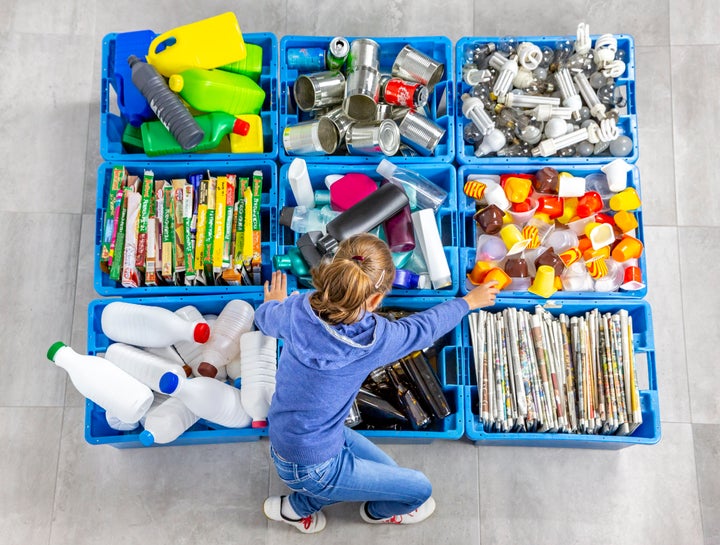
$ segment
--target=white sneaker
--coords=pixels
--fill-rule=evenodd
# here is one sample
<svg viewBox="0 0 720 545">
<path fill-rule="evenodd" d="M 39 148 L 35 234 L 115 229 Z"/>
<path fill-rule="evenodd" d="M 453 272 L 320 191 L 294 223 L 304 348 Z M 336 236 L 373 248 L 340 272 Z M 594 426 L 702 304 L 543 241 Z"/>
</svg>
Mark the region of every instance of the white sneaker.
<svg viewBox="0 0 720 545">
<path fill-rule="evenodd" d="M 281 521 L 297 528 L 300 532 L 308 534 L 320 532 L 325 528 L 326 522 L 325 515 L 320 511 L 314 513 L 306 517 L 295 520 L 289 519 L 282 515 L 282 503 L 286 496 L 270 496 L 265 500 L 263 508 L 265 516 L 269 519 L 275 521 Z"/>
<path fill-rule="evenodd" d="M 360 509 L 361 518 L 366 522 L 372 524 L 399 524 L 404 525 L 418 523 L 426 519 L 433 514 L 436 506 L 435 500 L 431 497 L 419 507 L 415 510 L 403 515 L 394 515 L 390 517 L 382 519 L 374 519 L 369 516 L 366 510 L 366 502 L 362 502 Z"/>
</svg>

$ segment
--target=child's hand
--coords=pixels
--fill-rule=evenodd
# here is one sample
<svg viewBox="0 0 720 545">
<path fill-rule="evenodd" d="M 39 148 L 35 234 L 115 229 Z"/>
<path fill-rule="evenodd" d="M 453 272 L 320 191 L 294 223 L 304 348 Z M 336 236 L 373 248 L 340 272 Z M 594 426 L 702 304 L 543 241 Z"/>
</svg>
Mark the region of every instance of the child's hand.
<svg viewBox="0 0 720 545">
<path fill-rule="evenodd" d="M 264 303 L 273 300 L 283 302 L 287 297 L 287 277 L 285 273 L 281 271 L 274 271 L 270 282 L 266 281 L 264 285 Z"/>
<path fill-rule="evenodd" d="M 463 297 L 468 304 L 471 310 L 487 306 L 493 305 L 495 301 L 495 297 L 499 290 L 495 286 L 497 285 L 497 281 L 490 281 L 476 287 L 465 296 Z"/>
</svg>

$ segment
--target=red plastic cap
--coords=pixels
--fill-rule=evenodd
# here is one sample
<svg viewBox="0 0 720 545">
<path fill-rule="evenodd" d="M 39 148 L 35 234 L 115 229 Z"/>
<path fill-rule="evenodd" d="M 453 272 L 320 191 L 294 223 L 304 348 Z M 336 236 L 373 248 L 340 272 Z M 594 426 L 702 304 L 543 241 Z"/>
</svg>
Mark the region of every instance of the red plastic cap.
<svg viewBox="0 0 720 545">
<path fill-rule="evenodd" d="M 256 429 L 261 428 L 263 428 L 267 427 L 267 420 L 255 420 L 257 421 L 253 421 L 251 427 Z"/>
<path fill-rule="evenodd" d="M 198 373 L 202 376 L 213 378 L 215 378 L 217 374 L 218 370 L 215 366 L 211 364 L 206 362 L 202 362 L 198 367 Z"/>
<path fill-rule="evenodd" d="M 244 136 L 247 135 L 250 129 L 250 124 L 243 120 L 238 118 L 234 123 L 232 132 L 236 134 Z"/>
<path fill-rule="evenodd" d="M 207 323 L 201 322 L 203 323 L 198 323 L 195 327 L 193 335 L 195 342 L 200 343 L 205 343 L 209 339 L 210 333 L 210 328 Z"/>
</svg>

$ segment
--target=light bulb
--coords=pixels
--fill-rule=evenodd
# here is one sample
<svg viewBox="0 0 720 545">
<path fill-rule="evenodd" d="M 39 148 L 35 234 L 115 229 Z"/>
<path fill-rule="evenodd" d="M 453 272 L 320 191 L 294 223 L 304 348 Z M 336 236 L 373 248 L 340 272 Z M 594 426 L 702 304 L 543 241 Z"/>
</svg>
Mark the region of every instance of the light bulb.
<svg viewBox="0 0 720 545">
<path fill-rule="evenodd" d="M 578 24 L 576 34 L 576 40 L 574 46 L 574 50 L 578 53 L 583 54 L 589 52 L 591 48 L 590 29 L 588 24 L 582 22 Z"/>
<path fill-rule="evenodd" d="M 497 98 L 504 97 L 510 89 L 514 78 L 517 74 L 518 70 L 517 60 L 511 59 L 504 63 L 493 86 L 491 96 Z"/>
<path fill-rule="evenodd" d="M 540 104 L 528 112 L 531 116 L 539 121 L 543 121 L 544 122 L 556 117 L 564 120 L 571 119 L 571 117 L 573 110 L 570 108 L 554 106 L 547 104 Z"/>
<path fill-rule="evenodd" d="M 491 110 L 495 108 L 495 103 L 490 97 L 490 88 L 489 84 L 484 82 L 476 85 L 471 88 L 470 94 L 472 97 L 480 99 L 484 105 L 485 109 Z"/>
<path fill-rule="evenodd" d="M 517 50 L 518 62 L 524 69 L 532 71 L 539 67 L 543 59 L 543 55 L 542 52 L 538 46 L 530 42 L 523 42 L 518 45 Z"/>
<path fill-rule="evenodd" d="M 599 71 L 595 72 L 588 78 L 591 85 L 594 89 L 598 89 L 603 86 L 609 83 L 608 78 Z"/>
<path fill-rule="evenodd" d="M 492 73 L 487 69 L 480 70 L 473 64 L 468 64 L 463 66 L 463 80 L 467 85 L 472 86 L 476 85 L 480 83 L 488 82 L 492 80 Z"/>
<path fill-rule="evenodd" d="M 632 141 L 629 137 L 624 135 L 620 135 L 614 140 L 610 142 L 609 149 L 612 156 L 619 157 L 624 157 L 629 155 L 633 149 L 633 145 Z"/>
<path fill-rule="evenodd" d="M 480 99 L 472 97 L 466 93 L 461 96 L 463 102 L 462 109 L 463 116 L 471 120 L 473 124 L 477 127 L 480 133 L 485 136 L 496 127 L 495 126 L 493 121 L 485 110 L 483 104 Z"/>
<path fill-rule="evenodd" d="M 563 100 L 562 105 L 571 108 L 573 112 L 572 116 L 576 121 L 580 120 L 579 110 L 582 106 L 582 101 L 572 81 L 571 74 L 567 68 L 562 68 L 555 73 L 555 80 L 559 88 Z"/>
<path fill-rule="evenodd" d="M 465 142 L 472 144 L 477 143 L 482 140 L 483 135 L 477 127 L 473 122 L 469 122 L 464 126 L 463 133 L 464 138 Z"/>
<path fill-rule="evenodd" d="M 549 69 L 554 57 L 554 52 L 552 48 L 546 45 L 541 47 L 542 56 L 542 60 L 539 66 L 546 69 Z"/>
<path fill-rule="evenodd" d="M 480 145 L 475 149 L 475 156 L 481 157 L 498 151 L 504 147 L 506 143 L 506 139 L 503 133 L 499 129 L 494 129 L 486 135 Z"/>
<path fill-rule="evenodd" d="M 617 39 L 611 34 L 604 34 L 596 40 L 594 51 L 594 60 L 599 69 L 603 69 L 608 64 L 614 60 L 617 49 Z"/>
<path fill-rule="evenodd" d="M 515 88 L 520 89 L 527 89 L 535 82 L 535 78 L 532 71 L 519 66 L 518 72 L 513 79 L 512 84 Z"/>
<path fill-rule="evenodd" d="M 571 146 L 588 139 L 588 131 L 586 128 L 582 128 L 570 133 L 554 138 L 547 139 L 543 141 L 536 147 L 532 149 L 532 154 L 534 158 L 539 156 L 546 157 L 556 154 L 558 150 Z"/>
<path fill-rule="evenodd" d="M 478 45 L 472 50 L 472 60 L 476 65 L 478 69 L 483 69 L 487 67 L 488 57 L 496 50 L 495 43 L 487 43 Z"/>
<path fill-rule="evenodd" d="M 592 116 L 600 120 L 605 119 L 605 115 L 606 107 L 601 102 L 584 73 L 581 72 L 574 75 L 574 81 L 583 99 L 590 110 Z"/>
<path fill-rule="evenodd" d="M 549 67 L 551 72 L 555 72 L 562 68 L 569 57 L 572 53 L 573 49 L 573 45 L 568 39 L 563 41 L 557 42 L 553 55 L 553 59 Z"/>
<path fill-rule="evenodd" d="M 613 60 L 608 63 L 601 69 L 601 73 L 605 76 L 609 78 L 616 78 L 621 76 L 625 71 L 626 65 L 623 61 L 619 60 Z"/>
<path fill-rule="evenodd" d="M 505 147 L 497 151 L 497 157 L 527 157 L 531 156 L 530 148 L 526 145 L 518 144 L 514 144 L 511 146 Z"/>
<path fill-rule="evenodd" d="M 554 117 L 549 120 L 545 123 L 544 133 L 547 138 L 555 138 L 563 135 L 573 131 L 568 131 L 568 128 L 574 129 L 573 125 L 558 117 Z"/>
<path fill-rule="evenodd" d="M 560 106 L 560 99 L 555 97 L 535 96 L 516 93 L 508 93 L 501 99 L 497 99 L 500 104 L 504 103 L 507 107 L 529 108 L 533 108 L 540 105 Z"/>
<path fill-rule="evenodd" d="M 505 63 L 509 60 L 507 56 L 498 51 L 493 52 L 488 58 L 488 65 L 498 71 L 500 71 Z"/>
<path fill-rule="evenodd" d="M 588 157 L 592 155 L 594 150 L 594 145 L 588 141 L 584 141 L 576 144 L 576 151 L 578 156 L 584 157 Z"/>
</svg>

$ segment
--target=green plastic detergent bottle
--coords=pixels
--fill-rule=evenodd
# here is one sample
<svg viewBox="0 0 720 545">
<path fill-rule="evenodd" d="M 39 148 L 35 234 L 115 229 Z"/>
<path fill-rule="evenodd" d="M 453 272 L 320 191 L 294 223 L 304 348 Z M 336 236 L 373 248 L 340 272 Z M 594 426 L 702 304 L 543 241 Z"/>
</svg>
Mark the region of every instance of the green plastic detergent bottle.
<svg viewBox="0 0 720 545">
<path fill-rule="evenodd" d="M 204 112 L 223 112 L 234 115 L 249 114 L 259 114 L 265 99 L 265 92 L 260 86 L 247 76 L 219 70 L 209 70 L 193 68 L 170 76 L 169 87 L 183 98 L 191 107 Z"/>
<path fill-rule="evenodd" d="M 143 149 L 148 156 L 154 156 L 211 150 L 219 146 L 224 136 L 232 132 L 241 135 L 246 135 L 250 126 L 247 122 L 232 115 L 222 112 L 215 112 L 195 117 L 195 121 L 200 125 L 205 135 L 200 144 L 188 150 L 184 150 L 173 136 L 160 121 L 153 121 L 142 123 L 141 130 Z"/>
<path fill-rule="evenodd" d="M 260 78 L 262 72 L 263 62 L 263 51 L 261 46 L 249 43 L 245 43 L 247 56 L 243 59 L 218 67 L 218 69 L 244 75 L 257 82 Z"/>
</svg>

